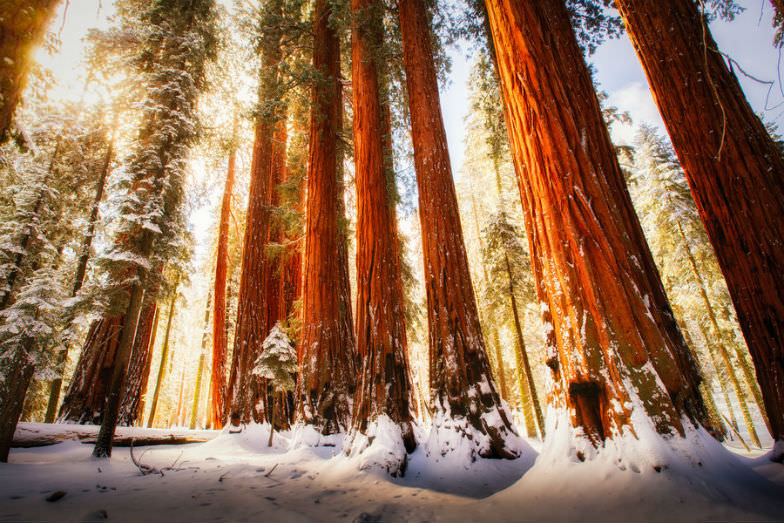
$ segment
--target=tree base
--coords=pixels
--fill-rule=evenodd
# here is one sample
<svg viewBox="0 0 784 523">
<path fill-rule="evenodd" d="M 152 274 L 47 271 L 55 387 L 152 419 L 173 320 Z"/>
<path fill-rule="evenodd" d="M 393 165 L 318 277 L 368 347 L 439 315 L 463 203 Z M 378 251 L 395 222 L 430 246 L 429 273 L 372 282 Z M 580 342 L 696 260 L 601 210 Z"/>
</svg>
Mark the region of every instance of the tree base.
<svg viewBox="0 0 784 523">
<path fill-rule="evenodd" d="M 438 401 L 433 411 L 432 425 L 428 439 L 424 446 L 428 455 L 455 455 L 469 465 L 479 457 L 487 459 L 516 459 L 522 455 L 526 443 L 515 433 L 513 428 L 504 423 L 504 416 L 494 407 L 474 416 L 468 417 L 452 415 L 448 406 L 444 407 Z"/>
<path fill-rule="evenodd" d="M 357 430 L 353 431 L 344 442 L 344 451 L 349 457 L 357 460 L 359 470 L 382 470 L 394 477 L 404 477 L 408 461 L 408 454 L 414 450 L 416 445 L 412 428 L 410 424 L 405 428 L 394 422 L 387 415 L 382 415 L 368 423 L 364 433 Z"/>
</svg>

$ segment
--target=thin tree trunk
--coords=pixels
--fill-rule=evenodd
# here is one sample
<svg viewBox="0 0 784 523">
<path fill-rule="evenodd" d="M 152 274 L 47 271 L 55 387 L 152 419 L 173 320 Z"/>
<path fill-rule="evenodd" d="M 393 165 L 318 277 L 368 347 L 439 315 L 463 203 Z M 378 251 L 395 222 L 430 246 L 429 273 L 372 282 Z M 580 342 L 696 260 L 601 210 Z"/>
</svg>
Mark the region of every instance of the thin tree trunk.
<svg viewBox="0 0 784 523">
<path fill-rule="evenodd" d="M 212 295 L 208 292 L 207 302 L 205 308 L 204 325 L 202 339 L 201 350 L 198 363 L 196 380 L 189 427 L 191 429 L 195 429 L 198 415 L 198 410 L 201 391 L 203 374 L 206 356 L 206 352 L 209 341 L 209 332 L 210 306 L 212 303 Z"/>
<path fill-rule="evenodd" d="M 761 444 L 749 410 L 744 391 L 738 379 L 733 365 L 723 339 L 722 332 L 718 324 L 716 316 L 711 302 L 707 294 L 706 286 L 703 277 L 699 270 L 691 248 L 680 223 L 678 221 L 677 225 L 679 234 L 684 245 L 692 272 L 698 283 L 698 288 L 705 307 L 708 313 L 709 320 L 712 328 L 716 347 L 728 370 L 729 376 L 739 402 L 747 429 L 752 442 L 756 447 L 761 448 Z"/>
<path fill-rule="evenodd" d="M 784 250 L 780 246 L 784 234 L 784 157 L 747 101 L 735 76 L 727 67 L 695 2 L 684 0 L 670 1 L 665 8 L 641 0 L 615 0 L 647 76 L 672 142 L 686 176 L 728 286 L 754 365 L 777 449 L 772 458 L 784 460 L 784 358 Z"/>
<path fill-rule="evenodd" d="M 508 255 L 505 255 L 505 263 L 507 272 L 510 307 L 513 314 L 515 330 L 517 341 L 518 356 L 522 364 L 527 382 L 528 394 L 531 400 L 536 417 L 537 426 L 540 433 L 544 439 L 545 432 L 544 420 L 527 352 L 522 330 L 516 299 L 514 284 L 510 265 Z"/>
<path fill-rule="evenodd" d="M 502 398 L 509 402 L 510 396 L 504 373 L 504 369 L 497 325 L 495 321 L 490 321 L 490 326 L 493 345 L 491 349 L 493 358 L 495 359 L 496 375 L 499 387 L 499 392 Z M 479 244 L 480 252 L 483 253 L 485 248 L 479 224 L 476 200 L 473 185 L 469 178 L 469 189 L 471 193 L 471 198 L 472 212 L 477 239 Z M 487 262 L 482 255 L 481 266 L 486 287 L 490 285 L 490 281 L 487 270 Z M 523 409 L 525 410 L 530 407 L 523 403 Z"/>
<path fill-rule="evenodd" d="M 161 312 L 160 307 L 156 306 L 155 313 L 152 325 L 150 338 L 148 348 L 147 369 L 143 375 L 143 379 L 139 394 L 139 399 L 137 413 L 135 420 L 134 425 L 139 426 L 144 426 L 144 415 L 146 403 L 145 402 L 146 394 L 151 373 L 152 356 L 155 346 L 156 339 Z"/>
<path fill-rule="evenodd" d="M 212 375 L 210 385 L 211 425 L 217 429 L 221 429 L 226 421 L 226 367 L 227 345 L 226 316 L 226 292 L 228 260 L 229 221 L 231 210 L 231 202 L 235 177 L 236 155 L 236 146 L 232 145 L 228 159 L 228 165 L 221 206 L 214 286 Z"/>
<path fill-rule="evenodd" d="M 121 404 L 123 397 L 126 374 L 133 346 L 133 342 L 143 302 L 145 274 L 139 274 L 139 281 L 131 286 L 128 304 L 125 314 L 117 350 L 117 355 L 109 388 L 108 396 L 103 413 L 101 425 L 93 452 L 93 457 L 111 457 L 112 440 L 117 423 Z M 145 239 L 143 249 L 148 255 L 151 250 L 152 244 L 152 237 L 145 235 L 150 239 Z"/>
<path fill-rule="evenodd" d="M 339 82 L 340 50 L 339 36 L 330 22 L 332 7 L 328 0 L 316 0 L 314 12 L 314 44 L 313 65 L 318 74 L 312 87 L 307 185 L 305 252 L 303 262 L 303 326 L 299 360 L 301 371 L 299 386 L 301 419 L 326 434 L 337 432 L 349 428 L 351 420 L 350 402 L 355 390 L 355 343 L 351 321 L 350 297 L 346 295 L 348 270 L 344 239 L 339 218 L 342 207 L 341 184 L 338 179 L 338 135 L 342 126 L 342 96 Z"/>
<path fill-rule="evenodd" d="M 0 384 L 0 462 L 7 463 L 15 430 L 21 415 L 26 394 L 35 369 L 34 365 L 30 364 L 26 354 L 30 348 L 31 340 L 28 339 L 19 344 L 6 370 L 5 378 Z"/>
<path fill-rule="evenodd" d="M 736 431 L 738 430 L 738 425 L 730 398 L 730 391 L 721 371 L 722 367 L 714 345 L 711 343 L 711 339 L 707 331 L 703 325 L 699 323 L 699 329 L 705 341 L 707 349 L 709 353 L 716 377 L 719 382 L 727 409 L 729 413 L 733 429 Z M 725 368 L 728 375 L 733 372 L 732 368 Z"/>
<path fill-rule="evenodd" d="M 547 361 L 554 383 L 551 404 L 567 415 L 575 435 L 584 434 L 595 447 L 633 426 L 631 405 L 637 405 L 660 434 L 685 434 L 681 420 L 684 415 L 699 423 L 707 419 L 699 388 L 699 372 L 673 317 L 656 268 L 636 216 L 588 72 L 562 0 L 515 2 L 511 0 L 486 0 L 503 95 L 513 157 L 521 194 L 535 279 L 548 337 Z"/>
<path fill-rule="evenodd" d="M 149 428 L 153 426 L 155 416 L 160 392 L 162 384 L 166 371 L 166 366 L 168 361 L 170 332 L 175 312 L 175 306 L 177 299 L 177 290 L 175 286 L 173 298 L 171 300 L 162 347 L 161 360 L 157 377 L 151 405 L 150 413 L 148 418 L 147 427 Z"/>
<path fill-rule="evenodd" d="M 429 330 L 431 403 L 434 411 L 434 430 L 439 430 L 447 412 L 466 423 L 465 430 L 474 430 L 488 436 L 486 446 L 474 449 L 481 457 L 512 458 L 518 454 L 507 445 L 507 438 L 515 432 L 508 415 L 502 406 L 489 365 L 481 329 L 467 261 L 441 111 L 426 10 L 422 0 L 400 0 L 399 8 L 407 89 L 411 119 L 423 246 Z M 490 427 L 486 422 L 488 415 L 496 420 Z"/>
<path fill-rule="evenodd" d="M 87 231 L 82 241 L 71 297 L 75 297 L 81 288 L 85 279 L 87 264 L 90 257 L 90 251 L 98 218 L 99 209 L 103 194 L 113 155 L 114 141 L 113 134 L 108 146 L 99 178 L 95 190 Z M 50 384 L 49 398 L 45 418 L 45 423 L 53 423 L 57 412 L 63 379 L 62 374 Z M 68 340 L 62 350 L 58 351 L 55 357 L 55 364 L 58 369 L 62 368 L 61 373 L 64 372 L 64 366 L 67 360 L 70 340 Z"/>
<path fill-rule="evenodd" d="M 380 90 L 379 59 L 374 52 L 383 44 L 381 10 L 376 0 L 352 0 L 352 76 L 354 125 L 354 153 L 357 199 L 357 252 L 356 256 L 357 278 L 356 345 L 360 368 L 359 383 L 354 400 L 353 429 L 372 438 L 376 437 L 378 417 L 386 417 L 399 427 L 406 451 L 412 452 L 416 445 L 412 426 L 410 373 L 408 365 L 405 317 L 398 253 L 393 194 L 390 189 L 395 180 L 388 179 L 385 164 L 384 126 Z M 394 476 L 403 474 L 408 457 L 404 454 L 386 463 L 387 471 Z"/>
<path fill-rule="evenodd" d="M 4 0 L 0 6 L 2 13 L 0 17 L 0 144 L 8 138 L 15 110 L 26 85 L 31 65 L 33 52 L 42 42 L 48 25 L 55 13 L 60 0 Z"/>
</svg>

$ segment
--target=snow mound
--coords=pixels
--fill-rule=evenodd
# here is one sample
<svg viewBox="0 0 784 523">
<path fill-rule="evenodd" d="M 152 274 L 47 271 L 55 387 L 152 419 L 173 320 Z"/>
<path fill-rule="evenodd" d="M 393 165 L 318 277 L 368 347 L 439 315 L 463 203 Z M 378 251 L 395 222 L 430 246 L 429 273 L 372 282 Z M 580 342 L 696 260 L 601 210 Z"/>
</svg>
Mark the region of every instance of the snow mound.
<svg viewBox="0 0 784 523">
<path fill-rule="evenodd" d="M 355 461 L 359 470 L 381 470 L 395 477 L 404 475 L 407 463 L 407 453 L 403 443 L 403 435 L 399 425 L 384 414 L 369 423 L 364 434 L 355 430 L 345 441 L 344 452 Z"/>
<path fill-rule="evenodd" d="M 434 409 L 429 435 L 423 445 L 427 454 L 437 461 L 448 456 L 450 461 L 460 462 L 466 470 L 481 456 L 489 452 L 492 444 L 490 436 L 485 432 L 479 431 L 469 423 L 468 419 L 462 416 L 453 416 L 448 405 L 442 406 L 439 402 Z M 505 444 L 507 449 L 519 457 L 529 453 L 534 453 L 533 449 L 521 438 L 516 434 L 506 430 L 499 412 L 495 409 L 482 414 L 482 424 L 487 429 L 497 431 L 504 435 Z"/>
<path fill-rule="evenodd" d="M 697 429 L 686 422 L 687 429 L 685 437 L 662 437 L 653 431 L 647 432 L 643 423 L 636 436 L 628 432 L 606 442 L 602 448 L 595 449 L 582 438 L 576 437 L 566 413 L 561 413 L 548 421 L 548 438 L 536 463 L 516 484 L 490 498 L 501 508 L 495 515 L 500 521 L 527 520 L 627 520 L 631 521 L 690 520 L 732 520 L 743 519 L 776 520 L 781 518 L 781 487 L 758 474 L 746 463 L 726 449 L 702 428 Z"/>
</svg>

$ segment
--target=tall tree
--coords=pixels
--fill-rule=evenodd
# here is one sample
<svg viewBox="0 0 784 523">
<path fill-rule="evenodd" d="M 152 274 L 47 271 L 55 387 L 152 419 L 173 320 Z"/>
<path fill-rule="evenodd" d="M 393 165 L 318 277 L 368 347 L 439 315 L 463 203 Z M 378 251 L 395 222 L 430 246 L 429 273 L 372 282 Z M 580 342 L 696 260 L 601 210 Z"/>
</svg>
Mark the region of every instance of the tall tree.
<svg viewBox="0 0 784 523">
<path fill-rule="evenodd" d="M 434 431 L 442 430 L 451 425 L 467 439 L 474 432 L 472 452 L 484 457 L 515 458 L 519 453 L 510 443 L 510 437 L 516 435 L 496 389 L 485 348 L 469 271 L 441 112 L 429 25 L 425 5 L 422 0 L 400 0 L 399 12 L 416 173 L 422 234 L 429 329 L 431 406 L 434 412 Z"/>
<path fill-rule="evenodd" d="M 47 27 L 55 12 L 60 0 L 1 0 L 0 5 L 0 54 L 0 144 L 8 138 L 15 110 L 26 84 L 32 61 L 32 54 L 36 47 L 41 44 Z"/>
<path fill-rule="evenodd" d="M 246 227 L 243 249 L 236 332 L 231 373 L 233 380 L 229 385 L 231 411 L 240 415 L 244 422 L 254 421 L 259 422 L 265 420 L 266 394 L 264 381 L 252 372 L 264 340 L 277 319 L 269 323 L 270 309 L 276 308 L 278 302 L 280 273 L 277 269 L 277 260 L 266 253 L 266 246 L 270 239 L 273 226 L 272 207 L 276 193 L 275 187 L 283 180 L 285 165 L 285 108 L 281 104 L 282 95 L 280 73 L 283 6 L 283 0 L 271 0 L 262 7 L 260 24 L 262 29 L 260 47 L 261 61 L 254 141 Z"/>
<path fill-rule="evenodd" d="M 213 298 L 213 337 L 212 370 L 209 397 L 211 417 L 210 422 L 212 427 L 218 429 L 222 427 L 226 420 L 226 374 L 225 370 L 227 351 L 226 311 L 226 291 L 228 262 L 229 224 L 233 187 L 235 179 L 236 157 L 237 147 L 235 143 L 231 143 L 228 159 L 228 165 L 220 211 Z"/>
<path fill-rule="evenodd" d="M 562 411 L 575 436 L 582 434 L 594 447 L 646 421 L 660 434 L 684 434 L 683 415 L 702 423 L 706 418 L 699 391 L 700 375 L 673 317 L 656 268 L 636 216 L 601 111 L 588 70 L 579 47 L 563 0 L 548 0 L 527 3 L 504 0 L 486 0 L 486 4 L 503 94 L 510 141 L 523 204 L 537 291 L 548 336 L 547 361 L 554 384 L 551 404 Z"/>
<path fill-rule="evenodd" d="M 747 101 L 735 76 L 728 68 L 708 29 L 705 15 L 693 0 L 679 0 L 668 3 L 665 9 L 637 0 L 615 0 L 646 74 L 674 147 L 685 173 L 728 286 L 756 371 L 776 445 L 773 460 L 784 461 L 784 351 L 784 250 L 780 246 L 784 233 L 784 157 Z"/>
<path fill-rule="evenodd" d="M 357 252 L 356 257 L 357 277 L 356 346 L 360 367 L 359 382 L 354 401 L 353 429 L 364 436 L 355 439 L 354 452 L 360 451 L 382 431 L 388 431 L 390 422 L 396 427 L 394 437 L 404 444 L 391 445 L 392 450 L 403 448 L 410 453 L 415 447 L 411 409 L 411 388 L 407 357 L 407 343 L 394 208 L 394 181 L 385 165 L 385 126 L 382 112 L 380 63 L 382 59 L 383 28 L 381 6 L 376 0 L 352 0 L 352 73 L 354 152 L 357 201 Z M 407 460 L 406 454 L 384 457 L 388 462 L 381 464 L 393 475 L 403 474 Z"/>
<path fill-rule="evenodd" d="M 97 457 L 109 457 L 133 343 L 146 290 L 154 288 L 155 272 L 149 270 L 154 263 L 160 266 L 182 246 L 185 229 L 183 206 L 184 164 L 190 146 L 197 137 L 195 105 L 204 82 L 205 64 L 214 56 L 215 44 L 214 32 L 215 0 L 184 0 L 144 2 L 130 1 L 123 9 L 124 16 L 133 18 L 142 34 L 133 63 L 143 79 L 145 112 L 128 164 L 128 196 L 122 207 L 115 241 L 107 256 L 115 282 L 123 282 L 116 293 L 112 293 L 113 309 L 122 312 L 123 317 L 117 347 L 117 355 L 101 426 L 93 453 Z"/>
<path fill-rule="evenodd" d="M 81 243 L 75 276 L 71 293 L 71 297 L 76 297 L 84 283 L 86 272 L 99 215 L 99 209 L 103 196 L 114 153 L 114 132 L 117 126 L 115 122 L 102 165 L 100 167 L 100 174 L 97 181 L 86 231 Z M 45 422 L 50 423 L 54 422 L 60 397 L 62 385 L 62 374 L 52 381 L 50 385 L 50 390 Z M 67 340 L 64 346 L 57 355 L 57 363 L 59 367 L 63 367 L 67 359 L 69 347 L 71 340 Z"/>
<path fill-rule="evenodd" d="M 303 264 L 303 312 L 301 340 L 298 356 L 301 372 L 299 387 L 302 420 L 326 434 L 348 429 L 351 421 L 350 403 L 355 387 L 355 342 L 351 319 L 350 297 L 346 292 L 348 285 L 347 255 L 340 220 L 343 208 L 342 182 L 339 178 L 338 151 L 338 134 L 342 127 L 342 89 L 340 83 L 340 43 L 333 14 L 333 4 L 327 0 L 315 0 L 313 19 L 313 67 L 315 74 L 311 91 L 311 106 L 306 194 L 306 231 Z"/>
</svg>

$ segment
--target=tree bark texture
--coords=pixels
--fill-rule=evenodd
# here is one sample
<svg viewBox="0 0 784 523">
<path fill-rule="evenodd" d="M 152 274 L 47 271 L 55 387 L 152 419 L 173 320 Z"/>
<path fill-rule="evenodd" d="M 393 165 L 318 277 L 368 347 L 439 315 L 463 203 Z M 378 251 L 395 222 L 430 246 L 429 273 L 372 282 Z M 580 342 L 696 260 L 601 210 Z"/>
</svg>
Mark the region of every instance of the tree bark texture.
<svg viewBox="0 0 784 523">
<path fill-rule="evenodd" d="M 486 0 L 487 8 L 502 87 L 515 168 L 519 183 L 537 289 L 548 337 L 547 363 L 554 381 L 550 404 L 567 411 L 576 433 L 583 433 L 594 446 L 631 428 L 632 405 L 639 404 L 659 434 L 684 434 L 681 418 L 684 414 L 699 422 L 705 421 L 705 411 L 698 388 L 701 377 L 676 323 L 632 205 L 589 75 L 562 1 L 516 2 L 509 0 Z"/>
<path fill-rule="evenodd" d="M 279 106 L 280 91 L 278 65 L 281 59 L 281 30 L 269 28 L 264 34 L 261 45 L 262 61 L 259 94 L 260 113 L 256 123 L 246 228 L 243 249 L 236 333 L 235 337 L 232 375 L 234 380 L 230 385 L 231 411 L 240 415 L 243 422 L 261 422 L 265 420 L 266 388 L 263 380 L 251 372 L 262 349 L 263 342 L 274 324 L 270 322 L 270 310 L 278 310 L 282 285 L 277 257 L 270 257 L 265 250 L 274 228 L 272 208 L 277 194 L 276 187 L 283 180 L 285 167 L 285 112 Z M 282 2 L 276 0 L 266 7 L 268 20 L 282 12 Z"/>
<path fill-rule="evenodd" d="M 226 291 L 228 264 L 229 223 L 231 211 L 231 202 L 235 178 L 236 160 L 236 147 L 233 145 L 229 153 L 227 171 L 220 213 L 213 299 L 213 336 L 212 369 L 209 398 L 211 406 L 211 426 L 216 429 L 222 428 L 226 421 L 226 370 L 227 344 L 226 319 Z"/>
<path fill-rule="evenodd" d="M 123 323 L 123 315 L 111 316 L 107 315 L 93 322 L 90 327 L 58 416 L 58 422 L 68 422 L 97 424 L 101 423 L 111 377 L 117 361 L 117 346 Z M 121 425 L 132 425 L 138 416 L 138 406 L 146 381 L 146 375 L 149 371 L 150 349 L 149 342 L 152 335 L 156 306 L 154 302 L 145 305 L 140 316 L 139 335 L 134 338 L 130 366 L 128 370 L 129 378 L 123 394 L 122 411 L 119 421 Z"/>
<path fill-rule="evenodd" d="M 747 101 L 733 72 L 728 69 L 694 2 L 687 0 L 670 1 L 665 8 L 636 0 L 616 0 L 617 5 L 639 57 L 686 177 L 725 278 L 752 358 L 775 440 L 784 442 L 784 284 L 784 250 L 780 246 L 784 234 L 784 158 Z"/>
<path fill-rule="evenodd" d="M 172 325 L 175 313 L 175 308 L 178 296 L 176 286 L 174 292 L 169 308 L 161 352 L 161 359 L 151 402 L 150 412 L 147 423 L 148 428 L 152 427 L 154 422 L 159 397 L 164 377 L 165 377 L 170 349 L 170 337 Z"/>
<path fill-rule="evenodd" d="M 16 107 L 25 88 L 32 61 L 32 55 L 37 46 L 41 44 L 47 27 L 55 12 L 60 0 L 0 0 L 0 143 L 4 142 L 8 137 Z"/>
<path fill-rule="evenodd" d="M 16 349 L 17 353 L 9 359 L 10 363 L 6 369 L 5 379 L 0 384 L 0 462 L 7 463 L 14 433 L 22 412 L 26 394 L 36 367 L 26 357 L 30 347 L 26 346 L 26 342 L 22 341 Z"/>
<path fill-rule="evenodd" d="M 356 349 L 360 366 L 359 383 L 354 400 L 353 429 L 372 437 L 368 429 L 381 416 L 386 416 L 399 427 L 406 450 L 410 452 L 416 447 L 412 427 L 410 374 L 408 363 L 404 305 L 402 292 L 393 197 L 389 186 L 395 182 L 387 178 L 385 163 L 384 125 L 380 91 L 378 52 L 382 44 L 380 7 L 375 0 L 352 0 L 352 72 L 354 153 L 357 201 L 357 264 Z M 405 456 L 389 470 L 393 475 L 403 472 L 407 460 Z"/>
<path fill-rule="evenodd" d="M 399 11 L 412 132 L 422 234 L 428 316 L 431 404 L 435 413 L 434 422 L 446 416 L 464 419 L 470 429 L 488 436 L 488 445 L 477 450 L 482 457 L 513 457 L 517 455 L 507 444 L 507 436 L 515 432 L 503 407 L 491 371 L 479 322 L 479 318 L 471 281 L 441 112 L 436 75 L 425 6 L 422 0 L 400 0 Z"/>
<path fill-rule="evenodd" d="M 339 81 L 340 63 L 340 39 L 330 23 L 332 8 L 327 0 L 316 0 L 314 14 L 314 44 L 313 65 L 318 74 L 312 86 L 307 180 L 305 250 L 303 261 L 303 325 L 299 359 L 301 373 L 299 385 L 301 419 L 326 434 L 348 429 L 351 421 L 350 405 L 356 382 L 355 345 L 351 314 L 350 296 L 346 295 L 348 267 L 342 251 L 345 247 L 339 219 L 342 208 L 341 184 L 338 179 L 338 133 L 342 127 L 342 92 Z"/>
</svg>

